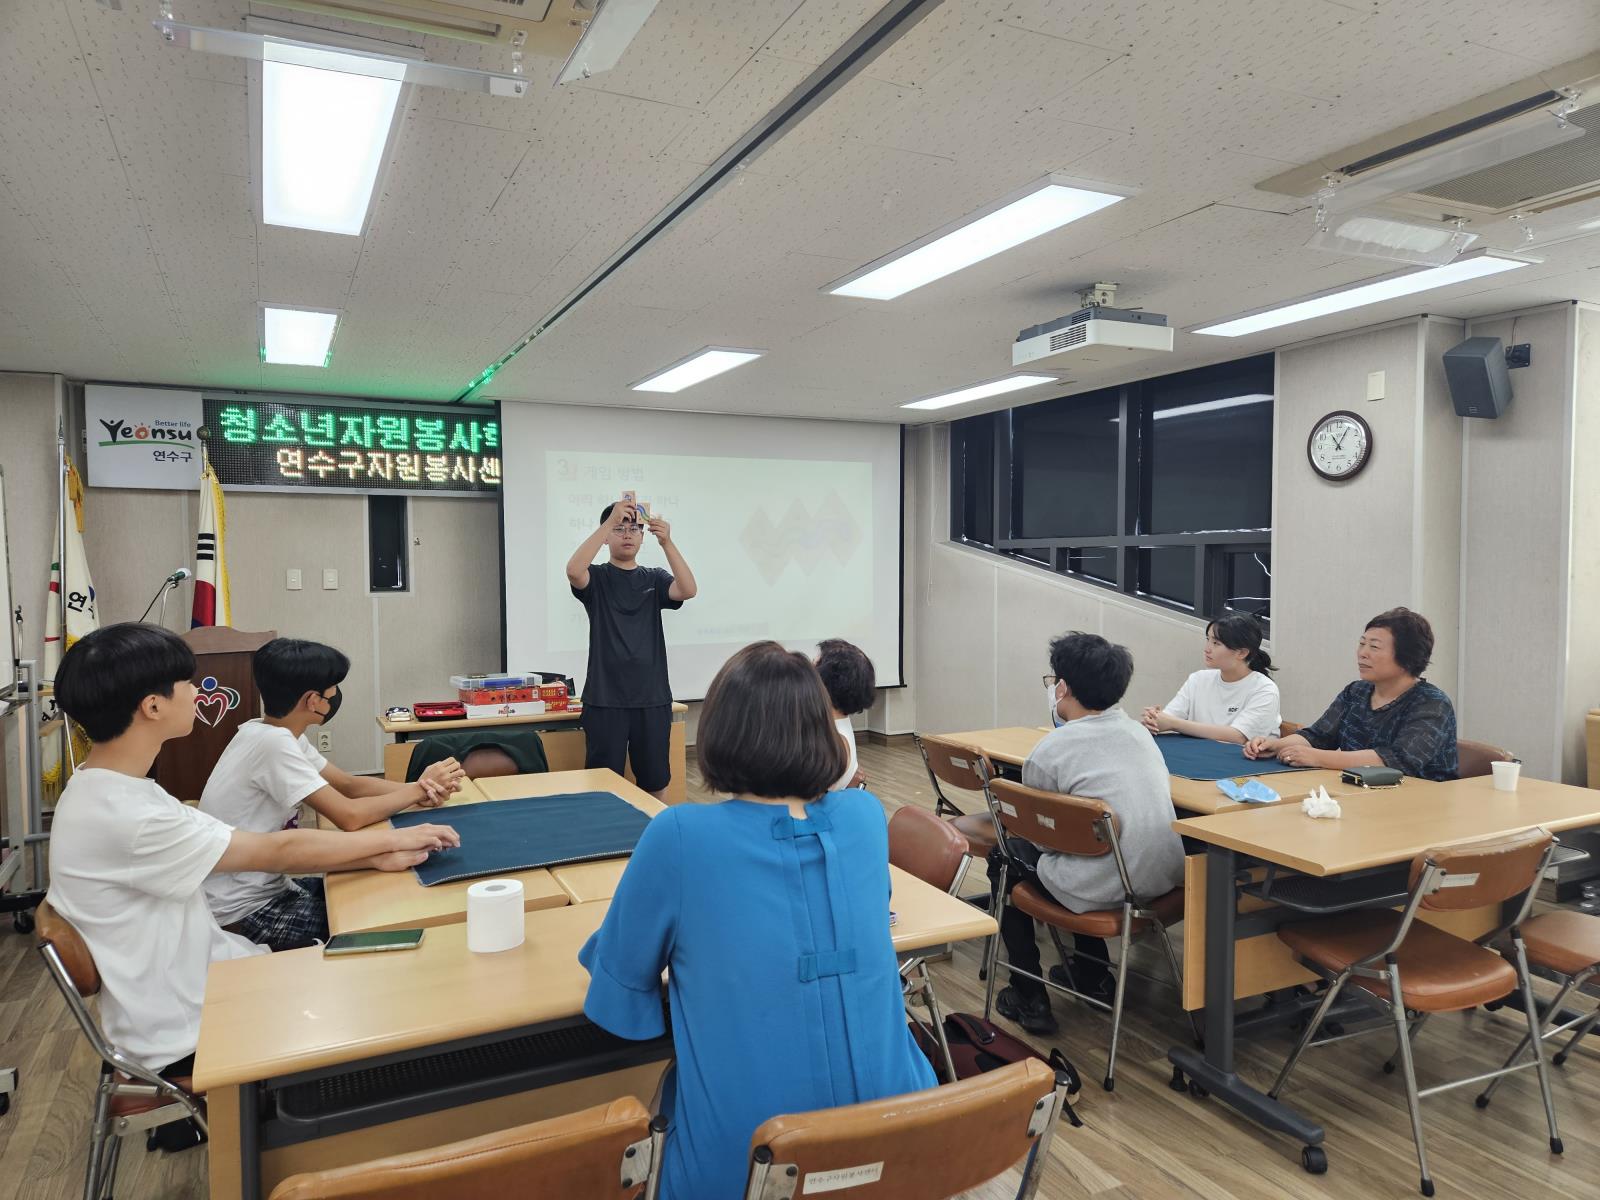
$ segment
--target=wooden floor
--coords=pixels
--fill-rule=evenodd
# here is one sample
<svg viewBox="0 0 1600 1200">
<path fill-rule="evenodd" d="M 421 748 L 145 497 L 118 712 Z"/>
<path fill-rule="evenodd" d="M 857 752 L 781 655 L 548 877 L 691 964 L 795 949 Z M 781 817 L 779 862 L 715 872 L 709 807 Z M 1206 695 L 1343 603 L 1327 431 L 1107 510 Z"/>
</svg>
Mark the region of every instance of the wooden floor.
<svg viewBox="0 0 1600 1200">
<path fill-rule="evenodd" d="M 1328 1175 L 1310 1177 L 1299 1167 L 1298 1146 L 1237 1119 L 1223 1106 L 1169 1091 L 1165 1050 L 1187 1029 L 1169 992 L 1146 984 L 1130 994 L 1114 1094 L 1101 1089 L 1108 1019 L 1058 997 L 1055 1010 L 1063 1031 L 1054 1041 L 1082 1071 L 1086 1089 L 1077 1103 L 1085 1128 L 1059 1128 L 1039 1195 L 1046 1200 L 1163 1200 L 1190 1196 L 1210 1200 L 1289 1200 L 1326 1197 L 1402 1200 L 1416 1195 L 1417 1174 L 1402 1084 L 1379 1069 L 1393 1044 L 1382 1034 L 1311 1051 L 1284 1096 L 1327 1129 Z M 1473 1106 L 1474 1087 L 1425 1100 L 1425 1128 L 1439 1197 L 1466 1200 L 1600 1197 L 1600 1038 L 1554 1074 L 1555 1099 L 1567 1150 L 1561 1159 L 1549 1155 L 1536 1082 L 1530 1071 L 1507 1079 L 1486 1112 Z M 0 934 L 0 1064 L 21 1067 L 21 1089 L 0 1125 L 0 1200 L 64 1200 L 79 1196 L 95 1065 L 29 943 L 3 923 Z M 1519 1037 L 1519 1014 L 1505 1011 L 1436 1017 L 1417 1040 L 1420 1086 L 1499 1065 Z M 126 1149 L 116 1195 L 122 1200 L 204 1198 L 205 1151 L 147 1155 L 138 1141 Z M 905 803 L 931 806 L 931 792 L 913 747 L 862 745 L 860 757 L 870 785 L 890 809 Z M 965 947 L 932 969 L 941 999 L 951 1009 L 981 1012 L 983 1001 L 975 947 Z M 1285 1035 L 1239 1044 L 1240 1073 L 1265 1087 L 1289 1048 Z M 971 1195 L 992 1200 L 1013 1194 L 1005 1177 Z M 691 756 L 690 795 L 706 798 Z"/>
</svg>

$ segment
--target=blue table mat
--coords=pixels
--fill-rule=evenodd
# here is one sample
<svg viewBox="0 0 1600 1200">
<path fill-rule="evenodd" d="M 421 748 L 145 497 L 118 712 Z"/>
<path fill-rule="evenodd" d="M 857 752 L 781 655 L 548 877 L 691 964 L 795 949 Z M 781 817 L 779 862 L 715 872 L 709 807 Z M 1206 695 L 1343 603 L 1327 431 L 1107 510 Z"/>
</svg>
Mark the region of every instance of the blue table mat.
<svg viewBox="0 0 1600 1200">
<path fill-rule="evenodd" d="M 1242 745 L 1196 738 L 1178 734 L 1162 734 L 1154 739 L 1165 760 L 1169 774 L 1194 780 L 1209 781 L 1252 775 L 1261 775 L 1307 769 L 1281 763 L 1274 759 L 1249 760 L 1244 756 Z"/>
<path fill-rule="evenodd" d="M 588 792 L 492 801 L 396 814 L 390 819 L 397 829 L 424 824 L 449 825 L 460 835 L 461 846 L 432 853 L 426 861 L 412 869 L 422 886 L 630 855 L 650 817 L 613 793 Z"/>
</svg>

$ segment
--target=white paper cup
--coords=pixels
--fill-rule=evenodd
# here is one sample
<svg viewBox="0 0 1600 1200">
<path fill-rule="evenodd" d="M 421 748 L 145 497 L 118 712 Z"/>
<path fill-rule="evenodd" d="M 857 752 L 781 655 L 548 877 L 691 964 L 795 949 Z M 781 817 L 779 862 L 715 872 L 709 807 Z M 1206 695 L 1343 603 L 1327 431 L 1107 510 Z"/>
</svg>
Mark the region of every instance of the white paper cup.
<svg viewBox="0 0 1600 1200">
<path fill-rule="evenodd" d="M 1516 792 L 1520 771 L 1520 762 L 1514 761 L 1496 761 L 1491 764 L 1494 789 L 1509 792 Z"/>
</svg>

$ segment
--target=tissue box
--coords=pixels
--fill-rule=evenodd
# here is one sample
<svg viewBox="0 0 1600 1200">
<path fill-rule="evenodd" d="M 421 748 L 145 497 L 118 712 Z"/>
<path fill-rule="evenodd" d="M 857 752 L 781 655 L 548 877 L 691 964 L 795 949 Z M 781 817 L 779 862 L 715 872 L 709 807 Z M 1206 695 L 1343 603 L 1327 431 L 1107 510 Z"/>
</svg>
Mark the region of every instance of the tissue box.
<svg viewBox="0 0 1600 1200">
<path fill-rule="evenodd" d="M 532 715 L 537 715 L 546 711 L 546 707 L 540 700 L 479 705 L 470 704 L 466 705 L 466 716 L 470 719 Z"/>
</svg>

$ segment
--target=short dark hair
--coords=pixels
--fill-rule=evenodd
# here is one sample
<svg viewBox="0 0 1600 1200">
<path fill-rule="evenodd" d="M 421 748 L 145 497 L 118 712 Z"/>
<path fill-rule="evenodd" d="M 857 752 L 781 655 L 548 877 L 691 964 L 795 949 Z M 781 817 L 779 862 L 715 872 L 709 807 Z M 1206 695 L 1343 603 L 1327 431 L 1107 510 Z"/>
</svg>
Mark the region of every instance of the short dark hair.
<svg viewBox="0 0 1600 1200">
<path fill-rule="evenodd" d="M 849 763 L 846 748 L 830 714 L 828 698 L 815 666 L 805 654 L 789 651 L 773 640 L 751 644 L 732 656 L 717 673 L 706 694 L 698 726 L 696 753 L 706 785 L 723 794 L 813 800 L 827 792 L 840 778 Z"/>
<path fill-rule="evenodd" d="M 1118 703 L 1125 693 L 1133 673 L 1133 657 L 1126 647 L 1114 644 L 1097 635 L 1073 631 L 1052 640 L 1050 647 L 1051 672 L 1065 684 L 1079 704 L 1092 711 L 1105 710 Z"/>
<path fill-rule="evenodd" d="M 870 709 L 874 699 L 875 686 L 875 669 L 869 657 L 860 648 L 845 640 L 833 638 L 819 642 L 816 666 L 833 708 L 844 716 Z"/>
<path fill-rule="evenodd" d="M 609 520 L 617 502 L 612 502 L 605 507 L 602 511 L 599 524 L 603 525 Z M 636 520 L 640 514 L 637 506 L 634 511 Z"/>
<path fill-rule="evenodd" d="M 111 625 L 91 632 L 71 646 L 59 664 L 54 683 L 55 700 L 63 712 L 82 727 L 92 742 L 106 742 L 128 731 L 141 702 L 151 694 L 171 699 L 176 684 L 194 677 L 197 662 L 189 646 L 170 630 L 149 624 L 128 622 Z"/>
<path fill-rule="evenodd" d="M 291 712 L 307 692 L 323 692 L 344 680 L 350 668 L 350 659 L 340 651 L 323 643 L 291 638 L 274 638 L 255 652 L 253 674 L 262 699 L 264 712 L 270 717 L 281 718 Z"/>
<path fill-rule="evenodd" d="M 1405 607 L 1396 607 L 1380 614 L 1367 622 L 1365 629 L 1381 628 L 1390 631 L 1394 642 L 1393 655 L 1397 664 L 1408 674 L 1419 678 L 1430 663 L 1435 641 L 1431 625 L 1425 617 Z"/>
<path fill-rule="evenodd" d="M 1246 665 L 1250 671 L 1265 673 L 1274 670 L 1269 654 L 1261 648 L 1264 633 L 1254 615 L 1235 613 L 1209 622 L 1207 632 L 1228 649 L 1247 651 Z"/>
</svg>

